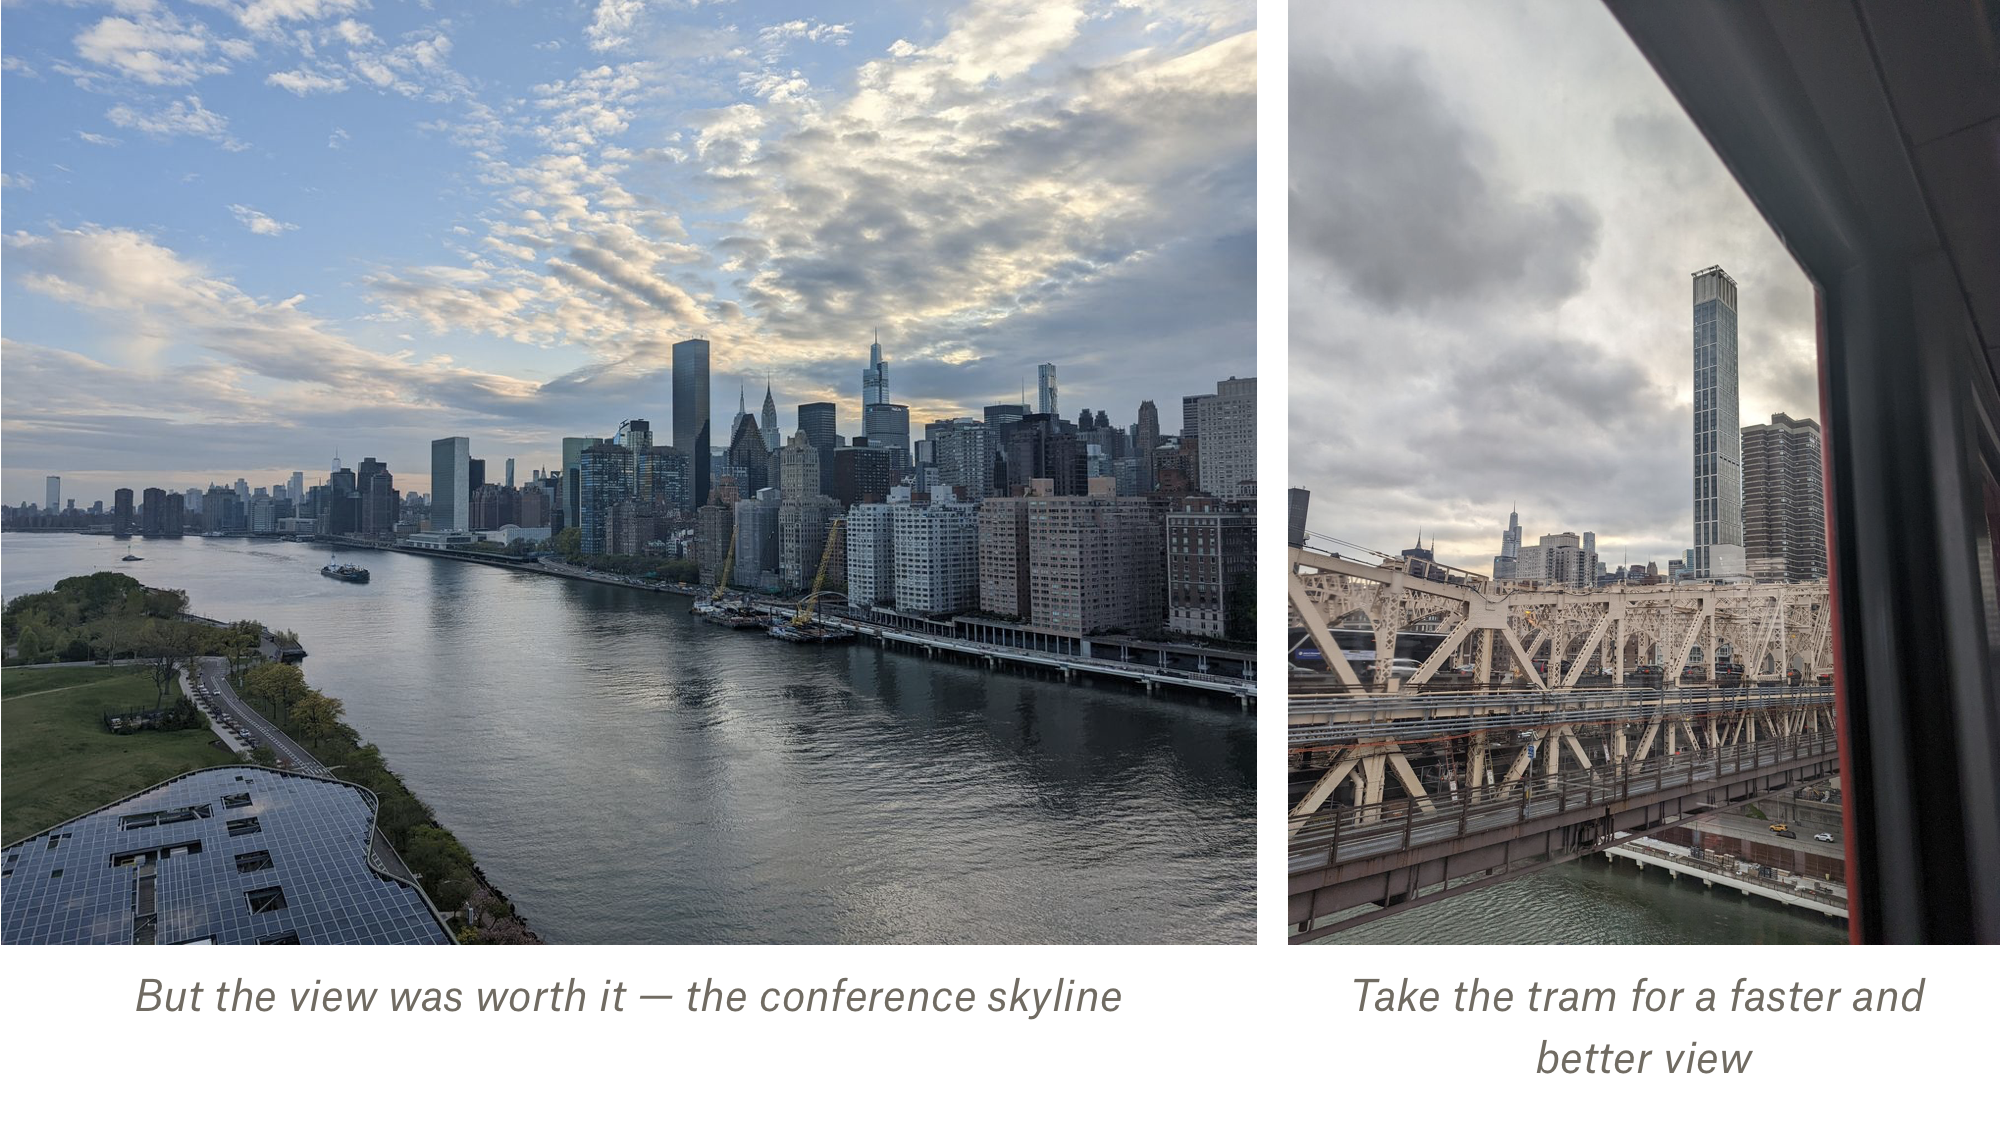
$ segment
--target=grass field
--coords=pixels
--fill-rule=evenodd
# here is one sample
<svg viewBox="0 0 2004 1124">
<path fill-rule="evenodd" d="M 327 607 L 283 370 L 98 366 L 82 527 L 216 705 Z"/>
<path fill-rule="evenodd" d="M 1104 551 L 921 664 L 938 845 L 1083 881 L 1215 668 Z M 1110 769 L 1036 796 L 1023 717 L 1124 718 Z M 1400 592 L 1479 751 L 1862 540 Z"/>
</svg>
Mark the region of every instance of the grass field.
<svg viewBox="0 0 2004 1124">
<path fill-rule="evenodd" d="M 9 668 L 0 673 L 0 840 L 11 843 L 180 773 L 236 761 L 234 754 L 210 746 L 211 733 L 201 730 L 112 735 L 100 721 L 104 710 L 151 709 L 157 697 L 149 671 L 143 667 L 49 669 Z M 179 695 L 178 686 L 170 692 L 169 701 Z"/>
</svg>

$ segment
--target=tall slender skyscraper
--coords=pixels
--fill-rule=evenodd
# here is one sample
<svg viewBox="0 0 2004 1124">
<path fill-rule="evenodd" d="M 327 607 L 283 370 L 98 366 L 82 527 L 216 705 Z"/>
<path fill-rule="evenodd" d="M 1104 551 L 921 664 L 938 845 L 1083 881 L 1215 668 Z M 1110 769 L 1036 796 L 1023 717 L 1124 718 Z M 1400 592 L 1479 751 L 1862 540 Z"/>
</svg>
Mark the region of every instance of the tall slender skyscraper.
<svg viewBox="0 0 2004 1124">
<path fill-rule="evenodd" d="M 1153 492 L 1155 488 L 1152 459 L 1155 450 L 1161 443 L 1161 436 L 1158 409 L 1152 400 L 1143 400 L 1139 407 L 1134 439 L 1135 448 L 1134 453 L 1138 461 L 1138 487 L 1143 494 Z"/>
<path fill-rule="evenodd" d="M 888 364 L 883 360 L 881 347 L 873 333 L 873 341 L 871 346 L 869 366 L 864 373 L 863 405 L 866 411 L 869 406 L 890 403 Z"/>
<path fill-rule="evenodd" d="M 1507 528 L 1503 535 L 1500 553 L 1493 559 L 1492 570 L 1492 578 L 1496 580 L 1513 580 L 1516 576 L 1516 564 L 1521 547 L 1521 529 L 1518 515 L 1513 506 Z"/>
<path fill-rule="evenodd" d="M 768 378 L 765 396 L 760 415 L 760 426 L 769 452 L 777 452 L 782 443 L 779 432 L 778 414 Z"/>
<path fill-rule="evenodd" d="M 677 497 L 678 505 L 690 510 L 707 503 L 710 489 L 710 353 L 708 340 L 692 339 L 676 343 L 673 348 L 672 401 L 672 446 L 688 457 L 688 497 Z"/>
<path fill-rule="evenodd" d="M 432 441 L 431 494 L 431 529 L 435 531 L 448 530 L 466 531 L 471 529 L 468 484 L 470 477 L 469 457 L 470 441 L 465 437 L 446 437 Z"/>
<path fill-rule="evenodd" d="M 54 514 L 60 511 L 60 501 L 61 489 L 60 476 L 50 475 L 45 478 L 46 499 L 45 514 Z"/>
<path fill-rule="evenodd" d="M 1693 275 L 1694 323 L 1694 557 L 1696 578 L 1740 578 L 1747 574 L 1742 507 L 1741 445 L 1737 369 L 1737 287 L 1733 279 L 1716 265 Z"/>
<path fill-rule="evenodd" d="M 1038 413 L 1053 414 L 1057 413 L 1057 368 L 1055 364 L 1045 363 L 1037 367 Z"/>
</svg>

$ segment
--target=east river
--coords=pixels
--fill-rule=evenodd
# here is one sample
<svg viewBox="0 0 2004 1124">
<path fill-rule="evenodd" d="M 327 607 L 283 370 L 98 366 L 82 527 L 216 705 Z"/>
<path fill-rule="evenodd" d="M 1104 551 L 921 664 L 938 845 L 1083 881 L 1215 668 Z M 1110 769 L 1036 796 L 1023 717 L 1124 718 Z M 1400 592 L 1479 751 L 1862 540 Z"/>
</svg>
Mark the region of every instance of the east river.
<svg viewBox="0 0 2004 1124">
<path fill-rule="evenodd" d="M 108 568 L 190 594 L 192 612 L 224 620 L 251 618 L 300 634 L 309 684 L 345 702 L 347 721 L 378 747 L 546 940 L 573 943 L 1244 942 L 1254 931 L 1254 721 L 1232 701 L 1151 697 L 1134 688 L 1077 684 L 855 645 L 816 649 L 699 623 L 682 597 L 389 552 L 343 551 L 340 559 L 372 571 L 367 586 L 323 579 L 326 547 L 266 541 L 7 534 L 0 546 L 0 584 L 7 598 L 48 588 L 59 578 Z"/>
</svg>

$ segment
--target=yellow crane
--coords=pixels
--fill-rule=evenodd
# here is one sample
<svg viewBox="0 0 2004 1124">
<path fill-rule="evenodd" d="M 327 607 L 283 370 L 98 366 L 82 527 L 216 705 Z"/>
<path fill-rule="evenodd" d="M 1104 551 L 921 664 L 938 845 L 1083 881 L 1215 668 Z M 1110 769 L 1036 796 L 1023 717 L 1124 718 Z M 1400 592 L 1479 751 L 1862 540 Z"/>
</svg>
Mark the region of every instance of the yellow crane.
<svg viewBox="0 0 2004 1124">
<path fill-rule="evenodd" d="M 738 538 L 738 528 L 734 519 L 733 530 L 726 553 L 718 573 L 718 582 L 711 598 L 712 602 L 722 598 L 727 591 L 730 573 L 734 565 L 736 543 Z"/>
<path fill-rule="evenodd" d="M 808 623 L 813 617 L 817 600 L 823 591 L 830 562 L 837 538 L 841 532 L 845 516 L 836 516 L 829 526 L 816 578 L 810 595 L 802 601 L 799 609 L 790 622 L 796 628 Z"/>
</svg>

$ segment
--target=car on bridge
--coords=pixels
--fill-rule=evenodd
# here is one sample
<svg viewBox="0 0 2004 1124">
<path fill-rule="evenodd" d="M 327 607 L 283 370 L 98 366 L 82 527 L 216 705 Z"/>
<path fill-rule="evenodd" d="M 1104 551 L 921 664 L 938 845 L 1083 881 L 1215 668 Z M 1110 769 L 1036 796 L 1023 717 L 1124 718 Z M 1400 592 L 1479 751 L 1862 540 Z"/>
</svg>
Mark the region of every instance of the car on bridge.
<svg viewBox="0 0 2004 1124">
<path fill-rule="evenodd" d="M 1815 841 L 1829 843 L 1835 842 L 1833 834 L 1826 832 L 1819 833 L 1814 836 Z"/>
</svg>

